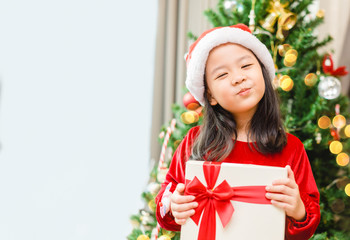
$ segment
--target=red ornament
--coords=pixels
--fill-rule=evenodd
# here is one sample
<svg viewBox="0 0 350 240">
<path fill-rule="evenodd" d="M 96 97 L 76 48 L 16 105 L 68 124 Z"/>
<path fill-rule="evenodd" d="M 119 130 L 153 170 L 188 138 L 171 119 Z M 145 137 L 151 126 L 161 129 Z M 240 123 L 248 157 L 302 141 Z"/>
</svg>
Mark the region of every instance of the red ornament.
<svg viewBox="0 0 350 240">
<path fill-rule="evenodd" d="M 197 109 L 200 105 L 198 101 L 194 98 L 190 92 L 188 92 L 184 95 L 183 99 L 183 103 L 185 107 L 189 110 L 192 110 L 193 111 Z"/>
<path fill-rule="evenodd" d="M 340 68 L 334 69 L 334 68 L 332 56 L 330 54 L 326 54 L 324 57 L 322 65 L 324 73 L 329 74 L 333 76 L 344 76 L 348 74 L 348 73 L 345 68 L 347 67 L 343 66 L 338 67 Z"/>
<path fill-rule="evenodd" d="M 340 140 L 340 136 L 337 130 L 333 129 L 331 129 L 330 132 L 331 132 L 331 136 L 332 136 L 334 140 Z"/>
</svg>

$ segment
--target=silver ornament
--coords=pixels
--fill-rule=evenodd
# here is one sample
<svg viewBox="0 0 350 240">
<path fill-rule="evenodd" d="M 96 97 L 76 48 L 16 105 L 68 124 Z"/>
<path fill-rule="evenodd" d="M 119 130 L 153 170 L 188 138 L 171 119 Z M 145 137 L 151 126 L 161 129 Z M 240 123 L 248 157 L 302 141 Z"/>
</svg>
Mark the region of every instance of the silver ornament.
<svg viewBox="0 0 350 240">
<path fill-rule="evenodd" d="M 166 175 L 168 171 L 168 169 L 161 169 L 158 171 L 157 178 L 158 182 L 163 183 L 165 181 Z"/>
<path fill-rule="evenodd" d="M 324 98 L 329 100 L 337 98 L 340 95 L 341 91 L 341 84 L 339 80 L 335 77 L 331 76 L 321 76 L 318 86 L 319 95 Z"/>
<path fill-rule="evenodd" d="M 154 220 L 154 218 L 150 215 L 151 214 L 145 211 L 142 211 L 141 214 L 140 219 L 142 224 L 145 225 L 152 223 Z"/>
<path fill-rule="evenodd" d="M 228 12 L 233 12 L 235 10 L 237 3 L 237 1 L 235 0 L 225 0 L 223 3 L 224 9 Z"/>
<path fill-rule="evenodd" d="M 316 136 L 315 141 L 316 139 L 317 144 L 320 144 L 321 140 L 322 142 L 322 137 L 320 133 L 317 133 Z"/>
<path fill-rule="evenodd" d="M 236 8 L 238 13 L 243 13 L 244 9 L 244 5 L 241 3 L 237 3 L 237 4 Z"/>
<path fill-rule="evenodd" d="M 147 188 L 149 192 L 153 195 L 155 195 L 159 192 L 160 188 L 161 187 L 159 183 L 153 182 L 151 182 L 148 186 Z"/>
</svg>

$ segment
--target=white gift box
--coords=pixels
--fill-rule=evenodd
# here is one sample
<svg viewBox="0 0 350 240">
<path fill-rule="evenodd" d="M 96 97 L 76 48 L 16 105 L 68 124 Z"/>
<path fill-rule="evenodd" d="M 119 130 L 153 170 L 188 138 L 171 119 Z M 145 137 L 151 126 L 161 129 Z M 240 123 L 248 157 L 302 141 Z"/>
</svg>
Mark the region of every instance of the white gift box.
<svg viewBox="0 0 350 240">
<path fill-rule="evenodd" d="M 217 212 L 215 212 L 216 218 L 216 228 L 215 232 L 216 240 L 284 240 L 285 230 L 285 211 L 270 204 L 251 203 L 231 200 L 234 210 L 232 217 L 224 228 L 221 222 Z M 231 188 L 246 186 L 262 186 L 271 185 L 273 180 L 287 178 L 287 169 L 279 167 L 274 167 L 245 164 L 222 163 L 220 170 L 214 189 L 226 179 Z M 186 162 L 186 181 L 192 180 L 196 177 L 206 188 L 207 184 L 204 174 L 203 167 L 204 161 L 191 161 Z M 181 229 L 181 240 L 194 240 L 198 239 L 198 235 L 202 220 L 201 216 L 198 226 L 190 217 Z"/>
</svg>

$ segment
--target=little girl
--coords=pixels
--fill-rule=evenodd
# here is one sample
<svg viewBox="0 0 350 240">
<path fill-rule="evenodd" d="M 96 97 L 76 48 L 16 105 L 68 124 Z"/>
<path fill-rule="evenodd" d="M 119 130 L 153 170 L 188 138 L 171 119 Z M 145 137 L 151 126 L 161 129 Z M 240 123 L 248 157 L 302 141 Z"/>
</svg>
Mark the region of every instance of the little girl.
<svg viewBox="0 0 350 240">
<path fill-rule="evenodd" d="M 282 124 L 277 97 L 272 85 L 275 74 L 275 67 L 271 56 L 265 45 L 252 35 L 248 27 L 242 24 L 229 27 L 218 27 L 204 32 L 191 46 L 186 59 L 187 63 L 187 73 L 186 86 L 192 94 L 204 108 L 203 125 L 192 128 L 185 137 L 175 152 L 165 181 L 156 199 L 157 205 L 157 219 L 162 228 L 178 232 L 188 218 L 193 215 L 198 204 L 194 196 L 184 195 L 185 171 L 186 161 L 190 159 L 197 160 L 228 162 L 233 163 L 286 167 L 288 172 L 288 178 L 274 181 L 272 186 L 266 186 L 266 198 L 270 199 L 272 204 L 284 210 L 287 216 L 285 236 L 287 240 L 300 240 L 309 239 L 315 231 L 320 220 L 319 194 L 303 144 L 298 138 L 285 132 Z M 164 201 L 163 196 L 165 189 L 171 183 L 167 195 L 171 194 L 170 201 Z"/>
</svg>

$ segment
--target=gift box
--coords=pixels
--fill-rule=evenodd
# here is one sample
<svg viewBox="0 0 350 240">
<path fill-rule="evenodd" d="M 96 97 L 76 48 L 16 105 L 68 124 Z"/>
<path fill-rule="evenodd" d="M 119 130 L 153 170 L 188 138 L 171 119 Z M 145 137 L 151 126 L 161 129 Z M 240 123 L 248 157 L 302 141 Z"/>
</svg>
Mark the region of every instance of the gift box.
<svg viewBox="0 0 350 240">
<path fill-rule="evenodd" d="M 273 180 L 287 178 L 287 172 L 286 168 L 264 166 L 245 164 L 219 163 L 189 160 L 186 164 L 186 185 L 185 194 L 195 196 L 199 206 L 195 209 L 196 213 L 181 227 L 181 240 L 226 240 L 230 239 L 237 240 L 283 240 L 285 233 L 285 211 L 272 205 L 270 201 L 265 196 L 266 192 L 265 189 L 266 185 L 271 185 Z"/>
</svg>

